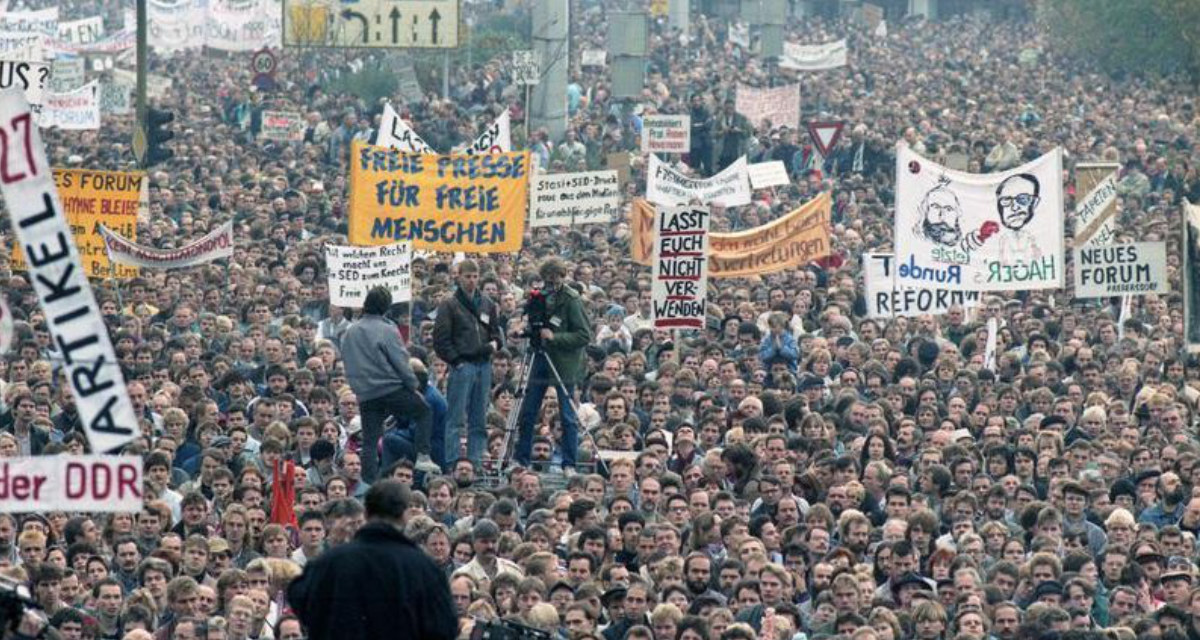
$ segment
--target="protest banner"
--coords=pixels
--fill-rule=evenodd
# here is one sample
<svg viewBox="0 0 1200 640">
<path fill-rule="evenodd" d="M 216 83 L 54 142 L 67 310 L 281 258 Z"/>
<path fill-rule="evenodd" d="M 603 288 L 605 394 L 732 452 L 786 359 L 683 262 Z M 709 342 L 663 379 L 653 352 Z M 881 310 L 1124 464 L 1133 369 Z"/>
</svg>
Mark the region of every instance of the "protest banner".
<svg viewBox="0 0 1200 640">
<path fill-rule="evenodd" d="M 53 173 L 63 211 L 71 228 L 78 254 L 82 262 L 82 275 L 89 278 L 107 278 L 113 276 L 124 279 L 136 277 L 138 270 L 128 267 L 118 267 L 113 271 L 99 227 L 103 225 L 111 229 L 117 229 L 128 237 L 136 237 L 137 215 L 142 184 L 145 180 L 144 174 L 71 169 L 56 169 Z M 23 253 L 18 246 L 12 253 L 13 269 L 25 270 L 27 266 Z"/>
<path fill-rule="evenodd" d="M 521 85 L 535 85 L 539 83 L 541 75 L 540 62 L 534 50 L 514 50 L 512 54 L 512 66 L 511 71 L 514 83 Z"/>
<path fill-rule="evenodd" d="M 660 114 L 644 116 L 641 140 L 641 150 L 646 153 L 688 153 L 690 149 L 691 124 L 689 115 L 671 115 Z"/>
<path fill-rule="evenodd" d="M 172 249 L 162 249 L 140 245 L 103 225 L 98 226 L 110 260 L 117 264 L 154 269 L 171 269 L 193 267 L 219 259 L 232 257 L 234 249 L 233 224 L 231 220 L 223 224 L 196 241 L 181 247 Z"/>
<path fill-rule="evenodd" d="M 57 127 L 63 130 L 96 130 L 100 128 L 101 118 L 99 82 L 95 80 L 74 90 L 61 93 L 50 91 L 44 92 L 41 108 L 37 115 L 38 125 L 45 128 Z"/>
<path fill-rule="evenodd" d="M 376 146 L 394 148 L 406 153 L 419 153 L 436 155 L 436 151 L 425 142 L 399 115 L 389 102 L 384 107 L 380 125 L 375 142 Z"/>
<path fill-rule="evenodd" d="M 102 115 L 129 115 L 133 113 L 133 87 L 119 81 L 101 84 L 101 109 Z"/>
<path fill-rule="evenodd" d="M 43 94 L 48 88 L 48 81 L 51 71 L 51 64 L 43 62 L 12 60 L 0 60 L 0 89 L 18 88 L 23 91 L 28 102 L 32 105 L 42 105 Z"/>
<path fill-rule="evenodd" d="M 124 377 L 72 235 L 72 230 L 64 211 L 41 137 L 28 104 L 19 91 L 0 92 L 0 140 L 4 179 L 0 181 L 0 186 L 17 245 L 29 254 L 30 269 L 28 278 L 37 294 L 52 336 L 64 361 L 65 379 L 68 383 L 92 451 L 109 452 L 122 447 L 142 435 L 126 390 Z"/>
<path fill-rule="evenodd" d="M 45 42 L 46 36 L 36 32 L 0 30 L 0 57 L 11 60 L 43 61 L 46 57 Z"/>
<path fill-rule="evenodd" d="M 691 203 L 693 199 L 705 204 L 717 204 L 729 207 L 749 204 L 751 200 L 751 192 L 747 170 L 747 163 L 745 155 L 717 175 L 706 179 L 690 178 L 676 171 L 668 164 L 658 159 L 657 155 L 651 154 L 647 176 L 646 199 L 655 204 L 669 206 Z"/>
<path fill-rule="evenodd" d="M 833 69 L 847 65 L 847 46 L 846 39 L 817 45 L 804 45 L 788 42 L 784 42 L 783 53 L 779 62 L 779 68 L 800 71 L 817 71 Z"/>
<path fill-rule="evenodd" d="M 1189 352 L 1200 352 L 1200 270 L 1200 217 L 1200 207 L 1185 200 L 1184 203 L 1181 256 L 1182 285 L 1184 298 L 1184 325 L 1185 341 Z"/>
<path fill-rule="evenodd" d="M 279 47 L 281 43 L 281 7 L 274 0 L 206 0 L 204 45 L 211 49 L 229 52 L 251 52 L 266 47 Z"/>
<path fill-rule="evenodd" d="M 479 155 L 434 156 L 412 154 L 356 142 L 352 148 L 349 241 L 356 246 L 372 246 L 409 240 L 417 250 L 478 253 L 514 253 L 521 248 L 528 200 L 529 152 Z"/>
<path fill-rule="evenodd" d="M 1076 201 L 1074 227 L 1074 245 L 1078 247 L 1090 244 L 1103 245 L 1111 243 L 1115 237 L 1117 186 L 1117 178 L 1120 165 L 1115 163 L 1095 163 L 1093 164 L 1077 164 L 1075 170 L 1076 194 L 1084 194 Z"/>
<path fill-rule="evenodd" d="M 84 59 L 79 57 L 59 58 L 54 60 L 51 67 L 50 90 L 59 93 L 65 93 L 80 88 L 85 82 L 85 75 L 86 71 Z"/>
<path fill-rule="evenodd" d="M 93 16 L 93 17 L 57 23 L 57 40 L 71 45 L 87 45 L 100 41 L 105 35 L 103 16 Z"/>
<path fill-rule="evenodd" d="M 617 171 L 618 176 L 622 189 L 629 183 L 632 178 L 632 167 L 633 153 L 624 151 L 619 151 L 606 154 L 605 159 L 605 166 L 610 169 Z"/>
<path fill-rule="evenodd" d="M 532 196 L 530 211 L 530 226 L 535 228 L 549 226 L 566 226 L 582 224 L 610 223 L 616 220 L 619 214 L 620 186 L 616 170 L 557 174 L 537 174 L 533 177 Z"/>
<path fill-rule="evenodd" d="M 0 13 L 0 31 L 20 32 L 38 34 L 47 38 L 54 38 L 58 35 L 59 9 L 56 5 L 45 9 L 33 11 L 9 11 Z"/>
<path fill-rule="evenodd" d="M 747 170 L 751 186 L 755 190 L 778 186 L 783 186 L 790 183 L 786 168 L 783 162 L 777 160 L 747 165 Z"/>
<path fill-rule="evenodd" d="M 0 356 L 4 355 L 10 351 L 13 343 L 14 333 L 14 319 L 8 304 L 6 296 L 0 294 Z"/>
<path fill-rule="evenodd" d="M 508 153 L 512 151 L 511 138 L 510 112 L 506 109 L 496 120 L 469 145 L 455 150 L 455 153 L 469 155 L 493 153 Z"/>
<path fill-rule="evenodd" d="M 711 215 L 708 207 L 685 206 L 678 207 L 660 207 L 656 215 L 655 246 L 652 280 L 652 316 L 655 329 L 701 329 L 705 327 L 707 289 L 708 237 Z"/>
<path fill-rule="evenodd" d="M 945 168 L 916 154 L 905 144 L 897 146 L 896 174 L 895 239 L 898 284 L 903 287 L 1008 291 L 1062 288 L 1064 281 L 1063 201 L 1061 173 L 1061 150 L 1057 149 L 1015 169 L 993 174 L 969 174 Z"/>
<path fill-rule="evenodd" d="M 201 0 L 147 0 L 148 45 L 160 55 L 169 56 L 182 51 L 197 49 L 203 46 L 205 38 L 205 7 Z"/>
<path fill-rule="evenodd" d="M 140 457 L 119 455 L 61 455 L 5 458 L 0 464 L 0 513 L 15 513 L 61 511 L 72 513 L 81 512 L 138 513 L 143 507 L 142 463 Z"/>
<path fill-rule="evenodd" d="M 260 135 L 263 139 L 290 142 L 298 142 L 303 140 L 306 127 L 306 122 L 302 114 L 296 112 L 264 111 L 262 115 L 262 126 Z"/>
<path fill-rule="evenodd" d="M 770 122 L 773 128 L 784 126 L 796 131 L 800 122 L 800 84 L 766 88 L 755 88 L 739 83 L 735 103 L 737 112 L 745 116 L 755 128 L 762 126 L 764 122 Z"/>
<path fill-rule="evenodd" d="M 607 51 L 600 49 L 587 49 L 582 51 L 581 56 L 581 66 L 588 67 L 602 68 L 606 66 L 607 58 Z"/>
<path fill-rule="evenodd" d="M 994 316 L 988 319 L 986 324 L 987 334 L 985 345 L 984 358 L 983 367 L 990 371 L 995 371 L 997 363 L 997 349 L 999 322 L 998 318 Z"/>
<path fill-rule="evenodd" d="M 977 306 L 982 295 L 977 291 L 952 290 L 939 288 L 901 288 L 896 286 L 895 277 L 896 266 L 893 253 L 865 253 L 863 257 L 864 295 L 867 307 L 867 316 L 873 318 L 912 317 L 923 315 L 943 315 L 953 306 L 969 309 Z"/>
<path fill-rule="evenodd" d="M 412 250 L 410 243 L 403 242 L 384 246 L 365 247 L 325 245 L 325 255 L 330 301 L 332 305 L 344 308 L 361 308 L 368 292 L 375 287 L 384 286 L 390 290 L 393 302 L 409 302 L 412 296 L 411 273 Z"/>
<path fill-rule="evenodd" d="M 1095 244 L 1074 248 L 1074 282 L 1076 298 L 1083 298 L 1136 295 L 1154 293 L 1168 293 L 1170 289 L 1166 269 L 1166 242 L 1132 243 L 1100 245 Z"/>
</svg>

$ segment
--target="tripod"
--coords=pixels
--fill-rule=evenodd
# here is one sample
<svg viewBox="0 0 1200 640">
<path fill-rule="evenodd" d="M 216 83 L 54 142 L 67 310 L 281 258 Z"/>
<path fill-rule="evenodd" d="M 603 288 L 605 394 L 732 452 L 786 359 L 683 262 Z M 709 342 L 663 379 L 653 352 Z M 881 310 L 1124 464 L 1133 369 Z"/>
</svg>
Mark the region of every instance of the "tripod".
<svg viewBox="0 0 1200 640">
<path fill-rule="evenodd" d="M 500 464 L 497 471 L 501 473 L 508 468 L 514 455 L 514 448 L 516 444 L 515 435 L 519 438 L 520 418 L 525 404 L 533 366 L 539 357 L 543 358 L 559 388 L 565 389 L 566 386 L 552 360 L 543 349 L 531 345 L 522 358 L 520 375 L 515 392 L 516 396 L 520 399 L 510 411 L 506 421 Z M 575 402 L 574 398 L 568 395 L 565 401 L 570 403 L 577 417 L 579 408 Z M 564 401 L 561 397 L 560 403 Z"/>
</svg>

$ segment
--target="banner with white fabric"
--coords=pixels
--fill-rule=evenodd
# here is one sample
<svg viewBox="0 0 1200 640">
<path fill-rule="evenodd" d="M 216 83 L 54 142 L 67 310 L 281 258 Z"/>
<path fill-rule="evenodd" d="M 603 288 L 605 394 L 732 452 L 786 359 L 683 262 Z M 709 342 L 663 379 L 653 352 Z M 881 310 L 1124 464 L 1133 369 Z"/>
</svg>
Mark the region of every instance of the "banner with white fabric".
<svg viewBox="0 0 1200 640">
<path fill-rule="evenodd" d="M 233 222 L 226 222 L 196 241 L 175 249 L 160 249 L 139 244 L 102 225 L 99 227 L 110 261 L 118 264 L 155 269 L 172 269 L 192 267 L 220 259 L 232 257 L 234 249 Z"/>
<path fill-rule="evenodd" d="M 105 34 L 103 16 L 94 16 L 89 18 L 58 23 L 56 36 L 58 41 L 75 45 L 83 45 L 90 44 L 100 41 Z"/>
<path fill-rule="evenodd" d="M 82 512 L 137 513 L 143 508 L 142 462 L 139 456 L 117 455 L 61 455 L 19 456 L 5 459 L 0 465 L 0 513 L 16 513 L 58 511 L 75 513 Z"/>
<path fill-rule="evenodd" d="M 751 203 L 751 193 L 746 156 L 741 157 L 723 171 L 710 178 L 702 179 L 685 176 L 674 169 L 667 163 L 660 160 L 657 155 L 651 154 L 647 179 L 646 197 L 648 201 L 660 205 L 671 206 L 688 204 L 694 199 L 706 205 L 717 204 L 728 207 L 745 205 Z"/>
<path fill-rule="evenodd" d="M 393 302 L 407 302 L 412 300 L 411 263 L 413 253 L 410 242 L 405 242 L 369 247 L 328 245 L 324 247 L 328 279 L 329 300 L 332 305 L 345 308 L 361 308 L 370 289 L 380 286 L 386 286 L 391 293 Z"/>
<path fill-rule="evenodd" d="M 279 47 L 281 35 L 281 9 L 275 0 L 208 0 L 208 4 L 205 25 L 205 47 L 228 52 L 247 52 L 256 51 L 265 47 Z"/>
<path fill-rule="evenodd" d="M 847 65 L 847 41 L 843 39 L 833 42 L 816 45 L 804 45 L 788 42 L 784 43 L 782 55 L 779 62 L 779 68 L 801 71 L 818 71 L 838 68 Z"/>
<path fill-rule="evenodd" d="M 745 116 L 755 128 L 759 127 L 768 120 L 774 128 L 785 126 L 792 130 L 799 129 L 801 107 L 800 100 L 800 85 L 796 84 L 765 88 L 755 88 L 747 85 L 739 84 L 735 103 L 737 112 Z"/>
<path fill-rule="evenodd" d="M 41 105 L 44 93 L 48 88 L 48 81 L 51 71 L 51 64 L 46 62 L 38 62 L 15 60 L 0 60 L 0 89 L 16 88 L 22 90 L 31 105 Z"/>
<path fill-rule="evenodd" d="M 896 149 L 895 247 L 898 285 L 925 288 L 963 289 L 981 291 L 1008 291 L 1061 288 L 1064 283 L 1064 229 L 1061 149 L 1056 149 L 1035 160 L 1005 172 L 986 174 L 973 174 L 952 170 L 921 157 L 903 142 Z"/>
<path fill-rule="evenodd" d="M 1077 199 L 1075 207 L 1074 234 L 1074 242 L 1076 247 L 1091 244 L 1103 245 L 1112 243 L 1116 235 L 1115 220 L 1117 193 L 1117 179 L 1121 165 L 1116 163 L 1076 164 L 1076 194 L 1082 196 Z"/>
<path fill-rule="evenodd" d="M 0 31 L 6 31 L 36 33 L 49 38 L 54 38 L 58 35 L 59 8 L 56 6 L 40 10 L 32 11 L 8 12 L 0 13 Z"/>
<path fill-rule="evenodd" d="M 510 113 L 507 109 L 493 122 L 469 145 L 455 149 L 453 153 L 472 155 L 490 153 L 508 153 L 512 151 L 511 138 L 511 118 Z"/>
<path fill-rule="evenodd" d="M 926 314 L 937 315 L 946 314 L 954 305 L 966 310 L 978 306 L 982 294 L 977 291 L 952 290 L 940 288 L 901 288 L 896 286 L 895 277 L 896 266 L 893 253 L 864 253 L 863 258 L 863 287 L 867 310 L 867 316 L 872 318 L 915 317 Z"/>
<path fill-rule="evenodd" d="M 161 55 L 170 55 L 183 51 L 197 49 L 203 46 L 205 38 L 205 11 L 201 0 L 147 0 L 148 45 Z"/>
<path fill-rule="evenodd" d="M 57 127 L 63 130 L 98 130 L 101 125 L 101 106 L 99 83 L 96 79 L 77 89 L 62 93 L 44 92 L 42 105 L 38 117 L 38 125 L 45 128 Z"/>
<path fill-rule="evenodd" d="M 374 145 L 399 149 L 407 153 L 420 153 L 438 156 L 438 152 L 422 139 L 399 115 L 390 103 L 385 105 L 376 139 Z M 505 110 L 493 123 L 469 145 L 457 148 L 451 153 L 472 155 L 480 153 L 511 153 L 511 119 L 509 110 Z"/>
</svg>

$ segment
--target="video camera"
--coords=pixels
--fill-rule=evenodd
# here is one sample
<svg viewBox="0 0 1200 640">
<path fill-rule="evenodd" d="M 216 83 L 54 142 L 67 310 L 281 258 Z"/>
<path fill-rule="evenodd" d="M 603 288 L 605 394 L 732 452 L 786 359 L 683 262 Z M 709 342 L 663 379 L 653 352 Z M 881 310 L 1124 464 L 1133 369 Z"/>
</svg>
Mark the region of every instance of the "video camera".
<svg viewBox="0 0 1200 640">
<path fill-rule="evenodd" d="M 470 636 L 470 640 L 552 640 L 553 636 L 547 632 L 508 620 L 496 620 L 486 621 L 477 618 Z"/>
<path fill-rule="evenodd" d="M 524 312 L 527 322 L 525 337 L 530 340 L 531 347 L 539 350 L 545 348 L 540 333 L 542 329 L 551 329 L 548 297 L 546 293 L 539 289 L 532 289 L 524 305 Z"/>
<path fill-rule="evenodd" d="M 16 632 L 27 610 L 40 610 L 41 606 L 33 599 L 28 587 L 21 583 L 5 577 L 0 577 L 0 635 L 4 635 L 8 632 Z M 42 637 L 39 633 L 38 637 Z"/>
</svg>

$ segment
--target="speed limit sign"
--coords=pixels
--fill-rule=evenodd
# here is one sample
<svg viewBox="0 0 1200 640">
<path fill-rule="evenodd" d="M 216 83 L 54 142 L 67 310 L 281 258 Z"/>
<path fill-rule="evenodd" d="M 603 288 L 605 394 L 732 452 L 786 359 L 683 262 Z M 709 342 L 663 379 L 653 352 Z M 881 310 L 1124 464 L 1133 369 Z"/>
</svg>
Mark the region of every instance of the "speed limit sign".
<svg viewBox="0 0 1200 640">
<path fill-rule="evenodd" d="M 268 49 L 264 48 L 254 53 L 251 60 L 251 65 L 252 71 L 257 74 L 273 75 L 277 66 L 277 61 L 275 55 Z"/>
</svg>

